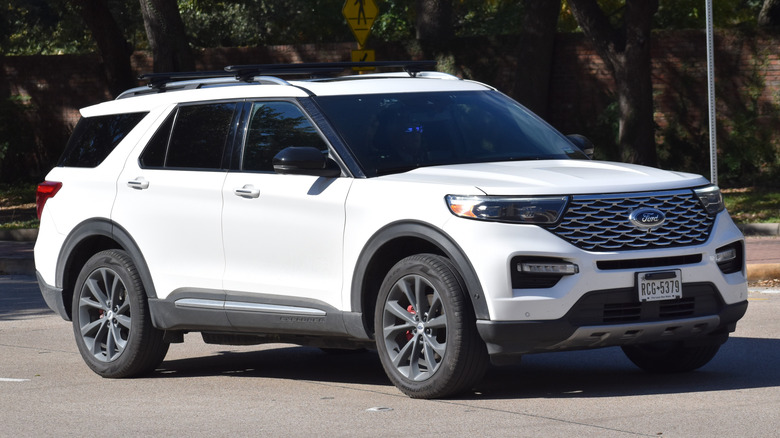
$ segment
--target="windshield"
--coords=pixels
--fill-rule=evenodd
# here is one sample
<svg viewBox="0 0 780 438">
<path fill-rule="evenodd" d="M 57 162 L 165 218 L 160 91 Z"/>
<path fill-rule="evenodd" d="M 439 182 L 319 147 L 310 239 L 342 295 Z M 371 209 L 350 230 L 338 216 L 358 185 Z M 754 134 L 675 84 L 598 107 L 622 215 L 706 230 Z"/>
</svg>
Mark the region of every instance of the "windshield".
<svg viewBox="0 0 780 438">
<path fill-rule="evenodd" d="M 368 177 L 407 171 L 418 167 L 440 165 L 523 160 L 585 158 L 584 154 L 563 136 L 535 115 L 511 99 L 496 91 L 468 91 L 460 92 L 398 93 L 390 94 L 314 97 L 317 102 L 333 125 L 340 133 Z"/>
</svg>

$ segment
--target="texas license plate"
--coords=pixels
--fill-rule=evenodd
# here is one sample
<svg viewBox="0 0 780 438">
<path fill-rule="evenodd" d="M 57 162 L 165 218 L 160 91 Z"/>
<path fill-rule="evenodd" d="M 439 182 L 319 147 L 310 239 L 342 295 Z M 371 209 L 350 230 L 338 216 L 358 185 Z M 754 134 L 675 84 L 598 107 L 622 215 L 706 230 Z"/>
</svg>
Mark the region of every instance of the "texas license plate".
<svg viewBox="0 0 780 438">
<path fill-rule="evenodd" d="M 682 285 L 681 270 L 671 270 L 669 271 L 658 271 L 637 273 L 637 285 L 639 301 L 653 301 L 677 299 L 682 298 Z"/>
</svg>

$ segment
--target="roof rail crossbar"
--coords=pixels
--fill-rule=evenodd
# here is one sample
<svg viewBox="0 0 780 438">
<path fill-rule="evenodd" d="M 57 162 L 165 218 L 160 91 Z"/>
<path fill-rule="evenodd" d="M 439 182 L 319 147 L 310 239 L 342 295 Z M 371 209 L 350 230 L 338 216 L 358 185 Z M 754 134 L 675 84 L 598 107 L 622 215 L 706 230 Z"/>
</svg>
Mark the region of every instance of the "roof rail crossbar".
<svg viewBox="0 0 780 438">
<path fill-rule="evenodd" d="M 148 87 L 156 89 L 164 89 L 167 84 L 174 81 L 185 80 L 191 80 L 217 78 L 227 78 L 235 76 L 234 74 L 224 71 L 199 71 L 195 72 L 180 72 L 158 73 L 149 73 L 143 74 L 138 77 L 139 80 L 149 80 Z"/>
<path fill-rule="evenodd" d="M 137 79 L 149 81 L 148 87 L 161 91 L 165 90 L 167 85 L 176 81 L 195 81 L 202 79 L 234 78 L 240 81 L 249 82 L 256 82 L 255 78 L 259 76 L 273 77 L 294 75 L 315 77 L 332 76 L 351 68 L 400 68 L 412 77 L 425 70 L 435 69 L 436 61 L 431 60 L 427 61 L 388 61 L 354 62 L 279 64 L 231 65 L 220 71 L 172 72 L 168 73 L 148 73 L 140 75 Z"/>
<path fill-rule="evenodd" d="M 388 61 L 354 62 L 310 63 L 286 64 L 233 65 L 225 67 L 225 71 L 235 73 L 239 79 L 262 75 L 278 76 L 283 75 L 306 75 L 310 76 L 333 75 L 351 68 L 364 68 L 368 67 L 381 68 L 401 68 L 413 77 L 423 70 L 435 68 L 437 61 L 430 60 L 428 61 Z"/>
</svg>

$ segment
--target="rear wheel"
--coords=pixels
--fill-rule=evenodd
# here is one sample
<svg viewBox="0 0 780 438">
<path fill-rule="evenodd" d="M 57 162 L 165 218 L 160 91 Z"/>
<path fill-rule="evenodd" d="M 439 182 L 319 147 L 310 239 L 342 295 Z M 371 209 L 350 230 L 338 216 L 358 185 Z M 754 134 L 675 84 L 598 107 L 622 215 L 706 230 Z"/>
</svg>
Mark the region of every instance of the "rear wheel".
<svg viewBox="0 0 780 438">
<path fill-rule="evenodd" d="M 112 378 L 133 377 L 153 370 L 163 359 L 170 345 L 163 340 L 163 331 L 153 328 L 149 314 L 146 294 L 133 260 L 122 250 L 107 250 L 97 254 L 87 261 L 77 279 L 73 301 L 73 327 L 77 345 L 84 360 L 93 371 L 102 376 Z"/>
<path fill-rule="evenodd" d="M 395 386 L 410 397 L 419 398 L 439 398 L 467 390 L 479 381 L 485 372 L 488 362 L 486 347 L 477 332 L 475 318 L 466 294 L 456 270 L 448 259 L 433 254 L 422 254 L 403 259 L 394 266 L 387 275 L 380 289 L 375 315 L 375 334 L 378 352 L 385 371 Z"/>
<path fill-rule="evenodd" d="M 675 373 L 692 371 L 705 365 L 712 360 L 720 348 L 720 344 L 711 344 L 687 346 L 681 342 L 661 342 L 657 343 L 623 346 L 622 348 L 627 357 L 636 365 L 646 371 L 657 373 Z"/>
</svg>

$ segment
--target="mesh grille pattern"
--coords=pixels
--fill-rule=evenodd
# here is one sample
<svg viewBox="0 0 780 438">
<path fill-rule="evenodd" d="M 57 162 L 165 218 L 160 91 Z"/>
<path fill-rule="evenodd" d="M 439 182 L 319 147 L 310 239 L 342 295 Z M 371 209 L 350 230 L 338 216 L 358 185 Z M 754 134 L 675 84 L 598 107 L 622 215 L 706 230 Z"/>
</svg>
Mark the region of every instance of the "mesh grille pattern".
<svg viewBox="0 0 780 438">
<path fill-rule="evenodd" d="M 641 194 L 593 195 L 573 196 L 561 223 L 548 229 L 558 236 L 584 250 L 593 251 L 621 251 L 689 246 L 704 243 L 708 238 L 714 222 L 714 217 L 708 215 L 695 195 L 689 190 L 673 191 Z M 629 220 L 629 213 L 640 208 L 654 208 L 662 212 L 667 218 L 662 225 L 648 230 L 636 227 Z"/>
</svg>

